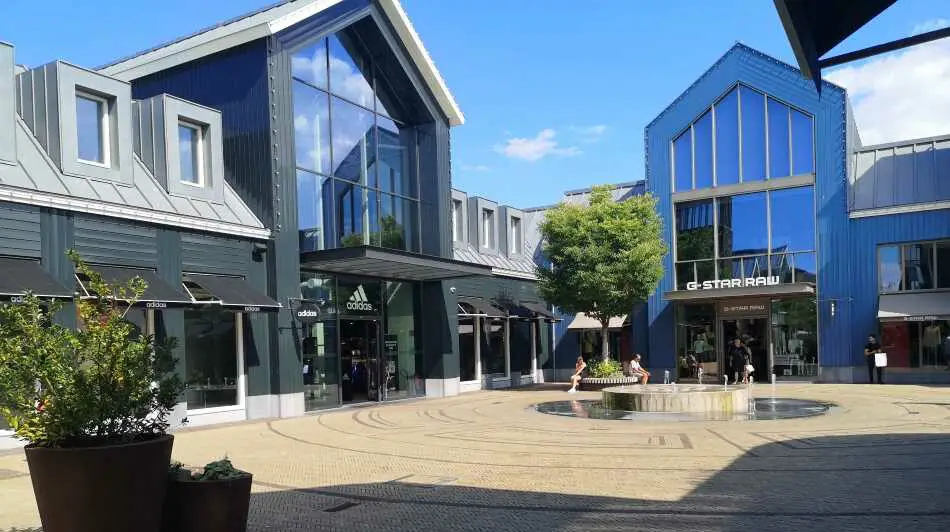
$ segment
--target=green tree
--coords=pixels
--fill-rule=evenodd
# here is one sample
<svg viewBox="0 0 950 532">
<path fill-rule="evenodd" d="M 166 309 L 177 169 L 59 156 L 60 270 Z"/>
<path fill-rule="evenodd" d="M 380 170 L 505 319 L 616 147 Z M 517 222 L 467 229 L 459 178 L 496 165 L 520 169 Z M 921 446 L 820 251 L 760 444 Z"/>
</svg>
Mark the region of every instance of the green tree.
<svg viewBox="0 0 950 532">
<path fill-rule="evenodd" d="M 662 262 L 667 250 L 662 238 L 662 225 L 656 210 L 656 200 L 650 195 L 635 196 L 620 202 L 612 199 L 609 185 L 592 188 L 588 205 L 561 204 L 547 212 L 540 228 L 544 255 L 552 264 L 551 268 L 538 267 L 539 290 L 545 300 L 570 313 L 583 312 L 602 323 L 602 358 L 609 359 L 608 323 L 610 316 L 627 315 L 636 303 L 645 300 L 655 289 L 664 272 Z"/>
</svg>

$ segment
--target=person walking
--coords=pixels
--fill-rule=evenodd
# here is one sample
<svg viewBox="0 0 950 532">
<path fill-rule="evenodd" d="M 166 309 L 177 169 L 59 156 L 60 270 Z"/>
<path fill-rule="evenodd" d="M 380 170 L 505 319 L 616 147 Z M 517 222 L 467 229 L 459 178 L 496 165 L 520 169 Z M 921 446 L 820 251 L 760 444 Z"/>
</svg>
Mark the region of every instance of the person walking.
<svg viewBox="0 0 950 532">
<path fill-rule="evenodd" d="M 864 353 L 869 374 L 869 383 L 874 384 L 874 374 L 876 369 L 878 383 L 883 385 L 883 373 L 884 367 L 876 366 L 875 359 L 875 354 L 881 352 L 881 346 L 874 334 L 868 335 L 868 341 L 864 349 Z"/>
</svg>

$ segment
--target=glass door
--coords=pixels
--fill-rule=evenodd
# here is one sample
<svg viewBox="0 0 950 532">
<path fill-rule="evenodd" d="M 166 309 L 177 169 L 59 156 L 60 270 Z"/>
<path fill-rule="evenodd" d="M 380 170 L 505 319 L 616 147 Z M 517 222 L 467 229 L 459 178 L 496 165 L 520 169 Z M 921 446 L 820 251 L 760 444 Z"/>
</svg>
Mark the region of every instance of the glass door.
<svg viewBox="0 0 950 532">
<path fill-rule="evenodd" d="M 379 325 L 377 320 L 341 319 L 340 324 L 341 393 L 343 403 L 374 401 L 381 400 L 380 386 L 384 384 L 380 377 L 379 334 Z"/>
<path fill-rule="evenodd" d="M 750 318 L 733 318 L 721 320 L 720 324 L 723 340 L 720 344 L 722 348 L 719 353 L 721 366 L 725 368 L 729 377 L 729 382 L 736 382 L 740 377 L 741 367 L 737 358 L 733 356 L 736 350 L 736 340 L 748 348 L 751 353 L 751 362 L 754 368 L 752 375 L 755 381 L 769 382 L 772 371 L 772 363 L 769 352 L 769 330 L 767 317 L 752 317 Z"/>
</svg>

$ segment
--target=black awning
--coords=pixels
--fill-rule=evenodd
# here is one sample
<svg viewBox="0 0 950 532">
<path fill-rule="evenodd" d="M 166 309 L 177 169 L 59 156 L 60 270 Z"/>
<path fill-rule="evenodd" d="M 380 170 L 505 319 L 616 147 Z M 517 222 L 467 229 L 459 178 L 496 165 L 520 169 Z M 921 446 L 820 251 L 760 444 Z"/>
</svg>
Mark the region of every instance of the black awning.
<svg viewBox="0 0 950 532">
<path fill-rule="evenodd" d="M 537 317 L 543 318 L 547 320 L 557 320 L 556 316 L 547 308 L 543 305 L 538 303 L 526 302 L 522 302 L 521 306 L 535 313 Z"/>
<path fill-rule="evenodd" d="M 505 317 L 506 315 L 505 311 L 486 300 L 479 298 L 463 296 L 459 296 L 458 299 L 459 303 L 470 307 L 474 310 L 476 314 L 483 315 L 487 317 Z"/>
<path fill-rule="evenodd" d="M 183 278 L 183 284 L 195 300 L 201 303 L 212 304 L 217 304 L 230 309 L 246 312 L 276 311 L 282 308 L 280 304 L 254 288 L 244 278 L 209 275 L 185 274 Z"/>
<path fill-rule="evenodd" d="M 70 299 L 74 297 L 74 292 L 64 287 L 53 279 L 50 275 L 45 272 L 38 261 L 26 259 L 0 258 L 0 299 L 14 299 L 22 296 L 28 291 L 40 298 L 51 299 L 55 298 Z"/>
<path fill-rule="evenodd" d="M 519 302 L 506 300 L 493 299 L 492 304 L 497 307 L 503 309 L 509 318 L 522 319 L 530 320 L 535 318 L 535 313 L 521 305 Z"/>
<path fill-rule="evenodd" d="M 135 277 L 139 277 L 145 282 L 147 286 L 145 291 L 135 305 L 155 308 L 161 308 L 192 305 L 193 301 L 184 291 L 163 280 L 155 272 L 148 270 L 111 266 L 90 265 L 90 268 L 100 274 L 106 283 L 114 285 L 125 285 Z M 83 275 L 77 272 L 76 278 L 83 297 L 89 297 L 95 295 L 89 284 L 89 280 Z"/>
<path fill-rule="evenodd" d="M 490 276 L 492 272 L 491 267 L 455 260 L 409 252 L 364 246 L 307 252 L 301 255 L 301 268 L 333 273 L 388 279 L 411 281 L 431 281 L 474 276 Z"/>
</svg>

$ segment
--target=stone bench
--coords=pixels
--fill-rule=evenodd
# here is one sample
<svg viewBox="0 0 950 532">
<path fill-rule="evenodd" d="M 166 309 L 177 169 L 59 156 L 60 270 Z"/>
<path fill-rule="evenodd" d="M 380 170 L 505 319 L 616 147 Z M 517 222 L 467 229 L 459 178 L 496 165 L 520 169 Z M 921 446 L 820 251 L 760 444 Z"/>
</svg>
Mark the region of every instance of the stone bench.
<svg viewBox="0 0 950 532">
<path fill-rule="evenodd" d="M 599 391 L 604 388 L 609 387 L 638 384 L 640 381 L 640 377 L 626 376 L 612 377 L 603 378 L 585 377 L 580 380 L 579 387 L 580 391 Z"/>
</svg>

